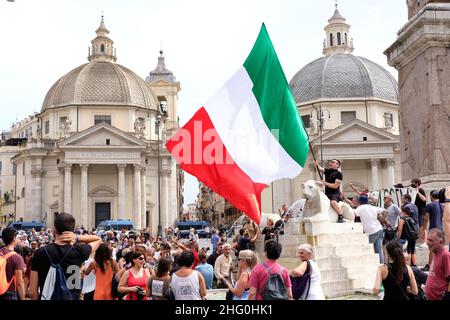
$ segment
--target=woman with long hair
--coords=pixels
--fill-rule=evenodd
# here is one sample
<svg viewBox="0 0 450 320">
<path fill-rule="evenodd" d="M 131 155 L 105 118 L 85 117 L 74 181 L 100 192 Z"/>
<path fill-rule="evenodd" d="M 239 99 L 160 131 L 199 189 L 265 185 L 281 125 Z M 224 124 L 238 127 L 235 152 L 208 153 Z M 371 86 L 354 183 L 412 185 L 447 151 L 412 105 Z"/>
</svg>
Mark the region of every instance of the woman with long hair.
<svg viewBox="0 0 450 320">
<path fill-rule="evenodd" d="M 172 265 L 172 261 L 170 257 L 161 257 L 158 264 L 156 274 L 150 277 L 147 284 L 147 296 L 153 300 L 168 300 L 168 296 L 170 285 L 170 279 L 171 279 L 169 274 L 171 270 Z"/>
<path fill-rule="evenodd" d="M 386 244 L 386 249 L 388 256 L 388 264 L 384 264 L 379 266 L 377 273 L 375 285 L 373 291 L 374 295 L 378 295 L 382 284 L 384 288 L 384 296 L 383 300 L 409 300 L 408 294 L 417 295 L 418 293 L 418 289 L 414 274 L 410 266 L 407 265 L 404 257 L 402 244 L 397 240 L 391 240 Z"/>
<path fill-rule="evenodd" d="M 94 296 L 94 300 L 112 300 L 112 280 L 114 275 L 119 272 L 119 268 L 117 262 L 112 259 L 112 249 L 106 243 L 102 243 L 96 251 L 94 257 L 94 261 L 91 262 L 85 271 L 85 275 L 89 275 L 92 270 L 94 270 L 96 277 L 96 282 Z"/>
<path fill-rule="evenodd" d="M 126 293 L 125 300 L 146 300 L 146 291 L 148 278 L 150 277 L 150 272 L 143 267 L 146 262 L 145 254 L 139 251 L 134 251 L 131 255 L 130 259 L 131 263 L 131 268 L 125 271 L 122 276 L 119 283 L 118 288 L 119 293 Z"/>
</svg>

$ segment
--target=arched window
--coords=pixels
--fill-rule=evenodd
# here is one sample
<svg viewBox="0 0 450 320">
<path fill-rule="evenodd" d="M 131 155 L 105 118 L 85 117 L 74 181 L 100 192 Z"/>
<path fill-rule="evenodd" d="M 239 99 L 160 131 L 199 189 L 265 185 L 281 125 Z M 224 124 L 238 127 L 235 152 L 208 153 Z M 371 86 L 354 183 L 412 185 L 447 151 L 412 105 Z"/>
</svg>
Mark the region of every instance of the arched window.
<svg viewBox="0 0 450 320">
<path fill-rule="evenodd" d="M 338 45 L 341 45 L 341 34 L 339 31 L 337 34 L 337 39 Z"/>
<path fill-rule="evenodd" d="M 105 52 L 105 48 L 104 44 L 101 44 L 101 53 L 104 53 Z"/>
<path fill-rule="evenodd" d="M 346 34 L 345 32 L 345 44 L 348 44 L 347 32 Z"/>
<path fill-rule="evenodd" d="M 333 34 L 330 34 L 330 46 L 333 46 Z"/>
</svg>

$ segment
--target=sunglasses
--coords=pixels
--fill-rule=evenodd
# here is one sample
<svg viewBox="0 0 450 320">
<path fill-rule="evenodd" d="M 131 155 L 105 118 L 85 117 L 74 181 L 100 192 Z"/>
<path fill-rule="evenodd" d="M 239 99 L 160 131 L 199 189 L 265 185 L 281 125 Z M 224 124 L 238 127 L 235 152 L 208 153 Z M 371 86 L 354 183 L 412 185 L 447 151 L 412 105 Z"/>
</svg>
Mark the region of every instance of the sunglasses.
<svg viewBox="0 0 450 320">
<path fill-rule="evenodd" d="M 143 257 L 140 257 L 136 259 L 143 261 L 146 259 Z"/>
</svg>

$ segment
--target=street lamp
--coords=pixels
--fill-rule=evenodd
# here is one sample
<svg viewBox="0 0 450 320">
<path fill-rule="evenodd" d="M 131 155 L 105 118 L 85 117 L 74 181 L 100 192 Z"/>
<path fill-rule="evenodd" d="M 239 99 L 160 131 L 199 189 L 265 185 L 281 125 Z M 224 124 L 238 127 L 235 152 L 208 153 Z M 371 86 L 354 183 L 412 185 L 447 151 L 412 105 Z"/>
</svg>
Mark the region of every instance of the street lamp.
<svg viewBox="0 0 450 320">
<path fill-rule="evenodd" d="M 320 107 L 318 108 L 313 105 L 313 107 L 316 111 L 316 118 L 318 123 L 320 140 L 321 160 L 321 164 L 322 168 L 324 166 L 323 159 L 323 137 L 322 131 L 324 126 L 325 120 L 324 112 L 328 113 L 328 118 L 329 120 L 331 116 L 329 110 L 325 109 L 322 108 L 322 106 L 318 106 Z"/>
<path fill-rule="evenodd" d="M 161 201 L 160 182 L 160 178 L 161 174 L 160 169 L 161 165 L 160 164 L 160 141 L 161 143 L 160 133 L 161 119 L 166 117 L 167 115 L 167 104 L 161 102 L 158 111 L 155 122 L 158 134 L 158 138 L 157 157 L 158 164 L 157 168 L 158 172 L 158 226 L 157 235 L 159 236 L 163 236 L 162 232 L 161 217 Z"/>
</svg>

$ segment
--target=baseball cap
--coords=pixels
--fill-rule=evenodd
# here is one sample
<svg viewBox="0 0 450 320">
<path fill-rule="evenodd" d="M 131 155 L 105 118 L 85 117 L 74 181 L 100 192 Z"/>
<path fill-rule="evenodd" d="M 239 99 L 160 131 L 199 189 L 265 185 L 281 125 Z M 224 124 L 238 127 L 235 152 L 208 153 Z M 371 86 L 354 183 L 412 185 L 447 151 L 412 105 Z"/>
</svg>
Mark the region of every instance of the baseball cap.
<svg viewBox="0 0 450 320">
<path fill-rule="evenodd" d="M 392 195 L 388 194 L 387 193 L 384 197 L 384 199 L 389 198 L 387 199 L 393 200 L 393 199 Z"/>
<path fill-rule="evenodd" d="M 367 196 L 361 195 L 360 197 L 359 195 L 358 202 L 361 204 L 367 204 L 369 203 L 368 198 Z"/>
</svg>

